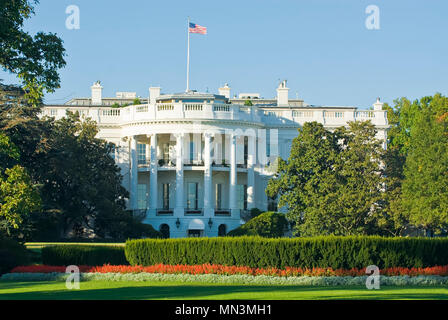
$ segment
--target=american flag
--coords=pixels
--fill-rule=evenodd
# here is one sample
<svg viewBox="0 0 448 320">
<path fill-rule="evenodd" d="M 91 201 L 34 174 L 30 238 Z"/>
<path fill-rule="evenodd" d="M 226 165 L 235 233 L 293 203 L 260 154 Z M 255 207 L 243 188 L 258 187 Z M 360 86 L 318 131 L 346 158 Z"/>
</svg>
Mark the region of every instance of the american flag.
<svg viewBox="0 0 448 320">
<path fill-rule="evenodd" d="M 196 33 L 203 34 L 207 34 L 207 28 L 190 22 L 189 25 L 189 33 Z"/>
</svg>

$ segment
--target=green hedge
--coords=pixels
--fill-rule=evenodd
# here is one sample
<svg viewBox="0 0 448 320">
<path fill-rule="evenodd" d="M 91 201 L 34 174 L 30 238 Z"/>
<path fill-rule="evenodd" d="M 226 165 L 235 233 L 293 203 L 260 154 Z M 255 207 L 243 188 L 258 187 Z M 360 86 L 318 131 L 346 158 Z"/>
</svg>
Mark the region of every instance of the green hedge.
<svg viewBox="0 0 448 320">
<path fill-rule="evenodd" d="M 0 275 L 8 272 L 12 269 L 17 266 L 24 265 L 28 264 L 30 262 L 30 258 L 29 253 L 23 244 L 17 242 L 12 240 L 0 239 Z"/>
<path fill-rule="evenodd" d="M 105 264 L 118 265 L 126 265 L 128 264 L 126 259 L 123 246 L 81 245 L 71 245 L 68 244 L 64 245 L 48 246 L 42 248 L 42 261 L 44 265 L 61 265 L 65 266 L 70 265 L 77 265 L 100 266 Z"/>
<path fill-rule="evenodd" d="M 279 238 L 273 239 L 257 237 L 226 237 L 218 238 L 160 239 L 127 240 L 125 250 L 126 257 L 131 265 L 178 264 L 192 265 L 208 263 L 215 264 L 257 267 L 274 267 L 283 268 L 287 266 L 296 267 L 327 267 L 348 269 L 353 268 L 363 268 L 373 264 L 380 268 L 393 267 L 425 267 L 439 265 L 448 265 L 448 238 L 393 238 L 371 237 L 324 237 L 302 238 Z"/>
</svg>

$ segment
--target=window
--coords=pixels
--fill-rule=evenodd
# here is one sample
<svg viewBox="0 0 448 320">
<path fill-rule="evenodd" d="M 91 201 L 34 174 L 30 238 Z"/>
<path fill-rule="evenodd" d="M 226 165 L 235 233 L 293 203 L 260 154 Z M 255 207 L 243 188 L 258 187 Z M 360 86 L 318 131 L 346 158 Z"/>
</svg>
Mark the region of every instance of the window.
<svg viewBox="0 0 448 320">
<path fill-rule="evenodd" d="M 170 230 L 169 225 L 165 224 L 162 224 L 160 227 L 160 231 L 162 234 L 163 238 L 168 239 L 166 238 L 170 238 Z"/>
<path fill-rule="evenodd" d="M 187 207 L 188 209 L 192 209 L 197 210 L 198 208 L 198 183 L 194 182 L 190 182 L 189 184 L 188 182 L 188 188 Z"/>
<path fill-rule="evenodd" d="M 221 210 L 222 208 L 222 184 L 216 184 L 215 189 L 215 207 L 217 210 Z"/>
<path fill-rule="evenodd" d="M 113 143 L 111 146 L 111 150 L 110 155 L 115 162 L 116 159 L 116 155 L 117 149 L 115 145 Z"/>
<path fill-rule="evenodd" d="M 138 164 L 146 164 L 146 144 L 142 144 L 138 143 L 137 146 L 137 150 Z"/>
<path fill-rule="evenodd" d="M 272 198 L 268 197 L 268 211 L 272 211 L 276 212 L 278 210 L 277 203 L 276 199 L 274 198 Z"/>
<path fill-rule="evenodd" d="M 137 208 L 140 209 L 146 209 L 147 205 L 147 196 L 146 191 L 147 187 L 146 184 L 138 184 L 137 191 Z"/>
<path fill-rule="evenodd" d="M 163 159 L 165 162 L 166 164 L 169 161 L 170 157 L 170 152 L 169 143 L 164 143 L 163 146 Z"/>
<path fill-rule="evenodd" d="M 218 231 L 218 236 L 225 236 L 227 232 L 226 231 L 226 226 L 225 224 L 221 224 L 220 226 L 219 224 Z"/>
<path fill-rule="evenodd" d="M 247 185 L 237 185 L 237 199 L 238 209 L 245 210 L 247 210 Z"/>
<path fill-rule="evenodd" d="M 163 208 L 164 210 L 168 210 L 170 206 L 169 197 L 169 184 L 163 184 Z"/>
<path fill-rule="evenodd" d="M 194 159 L 194 142 L 192 141 L 190 141 L 189 153 L 189 157 L 190 163 L 192 163 Z"/>
<path fill-rule="evenodd" d="M 202 230 L 188 230 L 188 237 L 201 237 L 202 233 Z"/>
</svg>

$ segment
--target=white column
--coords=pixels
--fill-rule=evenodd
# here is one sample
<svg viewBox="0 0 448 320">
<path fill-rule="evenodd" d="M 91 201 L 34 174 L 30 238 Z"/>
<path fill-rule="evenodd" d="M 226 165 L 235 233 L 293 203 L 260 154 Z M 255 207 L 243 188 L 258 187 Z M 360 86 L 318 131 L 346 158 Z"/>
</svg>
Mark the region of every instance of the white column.
<svg viewBox="0 0 448 320">
<path fill-rule="evenodd" d="M 248 169 L 247 174 L 247 207 L 249 210 L 253 208 L 254 208 L 254 199 L 255 177 L 254 173 L 255 155 L 256 157 L 255 148 L 255 136 L 248 136 L 248 154 L 247 165 Z"/>
<path fill-rule="evenodd" d="M 213 206 L 212 195 L 212 177 L 211 154 L 211 144 L 212 134 L 208 133 L 204 133 L 204 192 L 204 217 L 212 217 L 214 212 Z"/>
<path fill-rule="evenodd" d="M 184 134 L 180 133 L 175 135 L 176 139 L 176 204 L 174 214 L 177 217 L 183 217 L 184 215 L 184 174 L 183 169 L 184 171 L 183 164 L 183 144 Z"/>
<path fill-rule="evenodd" d="M 157 134 L 152 134 L 150 138 L 150 190 L 149 194 L 150 202 L 150 215 L 155 216 L 157 212 L 158 202 L 158 181 L 157 152 Z"/>
<path fill-rule="evenodd" d="M 237 188 L 237 174 L 236 151 L 236 137 L 233 133 L 229 136 L 230 140 L 230 170 L 229 193 L 229 204 L 232 215 L 237 211 L 237 194 L 236 196 Z"/>
<path fill-rule="evenodd" d="M 130 209 L 133 210 L 137 209 L 137 198 L 138 178 L 138 173 L 137 150 L 137 141 L 136 136 L 132 136 L 130 146 Z"/>
</svg>

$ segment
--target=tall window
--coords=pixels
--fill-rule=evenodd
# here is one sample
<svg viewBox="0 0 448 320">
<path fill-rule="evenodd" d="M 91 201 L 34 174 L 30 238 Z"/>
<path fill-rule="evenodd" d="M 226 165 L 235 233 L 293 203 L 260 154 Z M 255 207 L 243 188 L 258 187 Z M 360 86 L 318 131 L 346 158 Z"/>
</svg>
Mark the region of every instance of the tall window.
<svg viewBox="0 0 448 320">
<path fill-rule="evenodd" d="M 162 224 L 160 227 L 160 231 L 162 234 L 163 238 L 168 239 L 166 238 L 170 238 L 170 230 L 169 225 L 165 224 Z"/>
<path fill-rule="evenodd" d="M 116 159 L 116 155 L 117 149 L 115 144 L 112 144 L 111 146 L 111 150 L 110 155 L 115 162 Z"/>
<path fill-rule="evenodd" d="M 188 182 L 188 188 L 187 207 L 188 209 L 192 209 L 197 210 L 198 208 L 198 183 L 194 182 L 190 182 L 189 184 Z"/>
<path fill-rule="evenodd" d="M 245 210 L 247 210 L 247 185 L 237 185 L 237 201 L 238 209 Z"/>
<path fill-rule="evenodd" d="M 221 224 L 220 226 L 219 224 L 218 231 L 218 236 L 225 236 L 227 232 L 226 233 L 226 229 L 227 229 L 225 224 Z"/>
<path fill-rule="evenodd" d="M 146 209 L 147 205 L 147 196 L 146 191 L 147 193 L 147 188 L 146 184 L 138 184 L 137 189 L 137 208 L 140 209 Z"/>
<path fill-rule="evenodd" d="M 217 210 L 221 210 L 222 208 L 222 184 L 216 184 L 215 189 L 215 207 Z"/>
<path fill-rule="evenodd" d="M 277 201 L 275 198 L 268 197 L 268 211 L 274 211 L 276 212 L 278 210 Z"/>
<path fill-rule="evenodd" d="M 192 163 L 194 159 L 194 142 L 192 141 L 190 141 L 189 153 L 189 157 L 190 163 Z"/>
<path fill-rule="evenodd" d="M 137 156 L 138 164 L 146 164 L 146 144 L 142 144 L 138 143 L 137 146 Z"/>
<path fill-rule="evenodd" d="M 169 160 L 170 156 L 169 156 L 170 154 L 169 143 L 164 143 L 163 146 L 163 159 L 166 163 Z"/>
<path fill-rule="evenodd" d="M 169 184 L 163 184 L 163 208 L 164 210 L 168 210 L 170 206 L 169 199 L 169 192 L 170 194 L 169 188 Z"/>
</svg>

